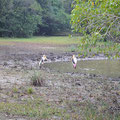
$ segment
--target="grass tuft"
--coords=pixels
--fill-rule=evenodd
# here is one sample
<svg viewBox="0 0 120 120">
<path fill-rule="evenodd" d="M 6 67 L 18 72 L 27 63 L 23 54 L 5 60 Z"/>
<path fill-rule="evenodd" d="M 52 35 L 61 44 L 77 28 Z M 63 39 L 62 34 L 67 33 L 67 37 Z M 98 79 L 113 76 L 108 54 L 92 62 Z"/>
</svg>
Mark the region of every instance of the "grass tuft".
<svg viewBox="0 0 120 120">
<path fill-rule="evenodd" d="M 27 91 L 28 94 L 33 94 L 33 92 L 34 92 L 32 88 L 28 88 Z"/>
<path fill-rule="evenodd" d="M 18 91 L 18 88 L 15 87 L 11 90 L 15 93 L 19 92 Z"/>
<path fill-rule="evenodd" d="M 45 80 L 44 80 L 42 76 L 41 78 L 41 74 L 37 73 L 39 74 L 36 73 L 35 72 L 31 78 L 31 81 L 32 85 L 37 86 L 41 86 L 39 87 L 45 86 Z"/>
</svg>

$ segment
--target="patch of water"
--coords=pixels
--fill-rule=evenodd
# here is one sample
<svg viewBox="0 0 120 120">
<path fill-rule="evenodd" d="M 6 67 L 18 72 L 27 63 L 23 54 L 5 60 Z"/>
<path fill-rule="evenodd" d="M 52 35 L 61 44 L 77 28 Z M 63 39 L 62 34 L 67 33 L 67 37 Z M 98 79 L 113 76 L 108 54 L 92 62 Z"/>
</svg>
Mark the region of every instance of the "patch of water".
<svg viewBox="0 0 120 120">
<path fill-rule="evenodd" d="M 71 62 L 70 61 L 62 62 L 53 62 L 44 64 L 45 67 L 50 69 L 51 70 L 62 73 L 88 73 L 102 75 L 107 77 L 118 78 L 120 79 L 120 60 L 110 60 L 105 59 L 103 60 L 82 60 L 78 61 L 77 67 L 78 68 L 74 69 Z"/>
</svg>

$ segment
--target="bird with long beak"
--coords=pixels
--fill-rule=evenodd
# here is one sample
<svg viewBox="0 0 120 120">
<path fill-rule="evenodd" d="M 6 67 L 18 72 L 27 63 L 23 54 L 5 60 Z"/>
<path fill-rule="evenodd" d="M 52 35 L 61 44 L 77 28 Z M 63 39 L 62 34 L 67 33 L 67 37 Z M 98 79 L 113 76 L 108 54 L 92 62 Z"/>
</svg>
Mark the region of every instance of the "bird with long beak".
<svg viewBox="0 0 120 120">
<path fill-rule="evenodd" d="M 77 61 L 77 59 L 74 54 L 72 57 L 72 63 L 74 68 L 76 69 Z"/>
<path fill-rule="evenodd" d="M 45 63 L 43 62 L 48 60 L 47 59 L 46 55 L 43 55 L 39 63 L 39 67 L 42 66 L 40 65 Z"/>
</svg>

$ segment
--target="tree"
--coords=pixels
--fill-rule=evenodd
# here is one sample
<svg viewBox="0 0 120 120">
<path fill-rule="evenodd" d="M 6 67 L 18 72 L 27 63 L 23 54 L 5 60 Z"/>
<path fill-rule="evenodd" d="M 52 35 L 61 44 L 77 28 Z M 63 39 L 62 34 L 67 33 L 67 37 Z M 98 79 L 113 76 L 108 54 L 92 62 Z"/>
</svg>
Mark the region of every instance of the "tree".
<svg viewBox="0 0 120 120">
<path fill-rule="evenodd" d="M 0 0 L 0 36 L 2 36 L 4 34 L 8 34 L 10 31 L 7 29 L 5 28 L 7 27 L 6 23 L 7 19 L 6 20 L 7 16 L 6 14 L 7 14 L 9 10 L 11 5 L 10 6 L 11 1 L 5 0 Z"/>
<path fill-rule="evenodd" d="M 33 35 L 53 35 L 57 33 L 70 30 L 70 13 L 69 15 L 70 10 L 70 1 L 72 0 L 68 0 L 69 2 L 68 2 L 69 4 L 64 5 L 65 1 L 64 0 L 60 1 L 62 0 L 0 0 L 0 36 L 4 36 L 23 37 L 29 37 Z"/>
<path fill-rule="evenodd" d="M 0 6 L 1 11 L 0 16 L 0 32 L 1 36 L 6 36 L 23 37 L 28 37 L 32 36 L 35 31 L 36 31 L 37 27 L 37 25 L 42 23 L 41 18 L 41 12 L 42 10 L 40 5 L 34 0 L 5 0 L 3 3 L 3 0 L 0 0 L 0 3 L 4 4 Z"/>
<path fill-rule="evenodd" d="M 82 39 L 81 37 L 81 41 L 80 48 L 83 49 L 81 50 L 86 49 L 87 52 L 91 52 L 92 47 L 94 48 L 98 42 L 99 41 L 114 41 L 111 43 L 109 43 L 113 45 L 108 45 L 105 43 L 104 45 L 100 45 L 99 44 L 97 53 L 100 52 L 101 52 L 107 55 L 114 51 L 117 57 L 118 55 L 119 57 L 120 48 L 118 44 L 113 42 L 120 42 L 120 1 L 118 0 L 74 0 L 73 4 L 71 5 L 73 6 L 71 22 L 73 31 L 80 33 L 80 35 L 83 35 Z"/>
<path fill-rule="evenodd" d="M 39 25 L 39 30 L 38 34 L 43 34 L 52 35 L 59 32 L 64 31 L 68 29 L 70 29 L 70 15 L 65 12 L 64 6 L 61 0 L 38 0 L 39 3 L 42 7 L 43 8 L 42 17 L 43 24 L 41 25 Z"/>
<path fill-rule="evenodd" d="M 88 33 L 92 35 L 93 34 L 97 33 L 99 36 L 100 34 L 103 39 L 111 40 L 109 39 L 120 42 L 120 1 L 118 0 L 74 0 L 73 8 L 74 6 L 74 8 L 72 12 L 72 18 L 71 22 L 72 24 L 72 28 L 77 32 L 84 34 Z"/>
<path fill-rule="evenodd" d="M 71 5 L 74 0 L 61 0 L 63 3 L 65 10 L 66 13 L 71 14 L 72 9 Z"/>
</svg>

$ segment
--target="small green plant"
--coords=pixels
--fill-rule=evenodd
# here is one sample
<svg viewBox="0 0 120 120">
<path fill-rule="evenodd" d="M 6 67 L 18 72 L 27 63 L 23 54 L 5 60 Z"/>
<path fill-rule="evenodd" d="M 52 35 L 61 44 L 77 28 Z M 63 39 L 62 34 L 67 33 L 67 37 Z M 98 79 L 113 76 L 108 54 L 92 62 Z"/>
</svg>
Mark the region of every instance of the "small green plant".
<svg viewBox="0 0 120 120">
<path fill-rule="evenodd" d="M 11 90 L 15 93 L 19 92 L 18 91 L 18 88 L 15 87 Z"/>
<path fill-rule="evenodd" d="M 33 89 L 32 88 L 28 88 L 27 91 L 28 94 L 33 94 Z"/>
<path fill-rule="evenodd" d="M 41 76 L 41 74 L 34 73 L 32 77 L 31 78 L 32 85 L 37 86 L 44 86 L 45 85 L 45 81 Z"/>
</svg>

